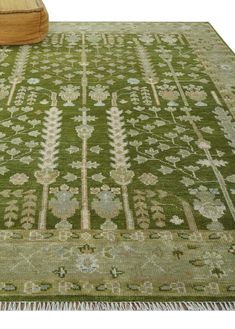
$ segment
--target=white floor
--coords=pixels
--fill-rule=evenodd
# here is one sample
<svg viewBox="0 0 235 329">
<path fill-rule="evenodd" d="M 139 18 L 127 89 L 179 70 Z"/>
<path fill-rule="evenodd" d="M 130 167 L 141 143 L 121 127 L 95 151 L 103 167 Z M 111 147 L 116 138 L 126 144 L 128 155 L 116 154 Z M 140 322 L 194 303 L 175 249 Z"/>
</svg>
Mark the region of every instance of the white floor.
<svg viewBox="0 0 235 329">
<path fill-rule="evenodd" d="M 62 1 L 48 0 L 44 0 L 46 6 L 49 12 L 51 21 L 209 21 L 214 27 L 224 40 L 235 53 L 235 0 L 68 0 Z"/>
</svg>

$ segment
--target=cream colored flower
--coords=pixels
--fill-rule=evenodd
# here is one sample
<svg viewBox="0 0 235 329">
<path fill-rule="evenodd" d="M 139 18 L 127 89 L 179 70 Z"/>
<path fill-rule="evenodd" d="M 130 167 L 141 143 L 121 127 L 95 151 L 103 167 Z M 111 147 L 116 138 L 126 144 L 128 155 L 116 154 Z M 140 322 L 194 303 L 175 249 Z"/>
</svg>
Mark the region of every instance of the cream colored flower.
<svg viewBox="0 0 235 329">
<path fill-rule="evenodd" d="M 139 178 L 139 179 L 143 184 L 148 185 L 155 185 L 158 181 L 158 177 L 154 175 L 151 173 L 146 173 L 142 174 Z"/>
<path fill-rule="evenodd" d="M 206 150 L 211 148 L 211 145 L 209 141 L 204 140 L 200 140 L 196 142 L 196 143 L 200 149 L 204 149 Z"/>
<path fill-rule="evenodd" d="M 128 81 L 129 84 L 134 85 L 139 84 L 140 81 L 138 79 L 134 78 L 129 78 Z"/>
<path fill-rule="evenodd" d="M 86 255 L 79 255 L 77 259 L 76 267 L 81 271 L 79 272 L 87 273 L 91 273 L 95 272 L 98 267 L 99 269 L 99 266 L 97 262 L 97 260 L 94 256 L 89 254 L 84 254 Z"/>
<path fill-rule="evenodd" d="M 30 78 L 30 80 L 29 78 L 27 82 L 32 85 L 38 84 L 40 81 L 40 79 L 36 78 Z"/>
<path fill-rule="evenodd" d="M 19 174 L 21 173 L 17 173 L 10 177 L 10 182 L 14 185 L 23 185 L 28 182 L 29 178 L 26 174 L 23 173 Z"/>
<path fill-rule="evenodd" d="M 211 221 L 216 221 L 223 216 L 226 209 L 225 205 L 224 204 L 220 199 L 216 199 L 214 194 L 209 191 L 200 189 L 196 194 L 197 199 L 195 199 L 193 204 L 195 210 L 199 211 L 200 214 L 206 218 L 213 220 Z"/>
<path fill-rule="evenodd" d="M 181 225 L 184 221 L 179 217 L 175 215 L 170 219 L 170 222 L 176 225 Z"/>
</svg>

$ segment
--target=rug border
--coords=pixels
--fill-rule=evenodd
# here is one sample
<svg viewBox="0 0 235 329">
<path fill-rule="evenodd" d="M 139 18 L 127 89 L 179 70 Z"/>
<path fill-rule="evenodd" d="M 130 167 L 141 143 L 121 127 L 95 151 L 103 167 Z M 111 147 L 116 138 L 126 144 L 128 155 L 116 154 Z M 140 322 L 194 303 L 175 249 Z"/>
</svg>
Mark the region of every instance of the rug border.
<svg viewBox="0 0 235 329">
<path fill-rule="evenodd" d="M 150 24 L 153 23 L 168 23 L 172 24 L 176 23 L 185 24 L 204 24 L 209 26 L 210 27 L 212 31 L 214 31 L 217 36 L 231 52 L 235 57 L 235 53 L 225 40 L 223 38 L 217 30 L 210 21 L 164 21 L 149 21 L 145 20 L 129 21 L 119 21 L 121 20 L 113 21 L 109 21 L 103 20 L 105 21 L 50 21 L 49 24 L 77 23 L 85 24 L 88 23 L 134 23 L 138 24 L 139 23 L 146 23 Z"/>
</svg>

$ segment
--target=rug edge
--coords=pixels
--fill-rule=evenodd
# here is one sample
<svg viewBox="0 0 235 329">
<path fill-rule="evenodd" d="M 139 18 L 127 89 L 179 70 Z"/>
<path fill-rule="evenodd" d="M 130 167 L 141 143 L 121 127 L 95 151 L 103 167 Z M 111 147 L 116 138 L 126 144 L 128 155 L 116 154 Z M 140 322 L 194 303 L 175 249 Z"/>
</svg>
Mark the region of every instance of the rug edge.
<svg viewBox="0 0 235 329">
<path fill-rule="evenodd" d="M 36 302 L 21 301 L 19 302 L 0 302 L 0 311 L 235 311 L 235 302 L 191 302 L 187 301 L 177 302 L 91 302 Z"/>
<path fill-rule="evenodd" d="M 232 53 L 233 56 L 235 56 L 235 53 L 231 47 L 224 39 L 225 38 L 221 36 L 219 30 L 218 32 L 217 28 L 215 28 L 213 24 L 209 22 L 207 22 L 207 23 L 211 29 L 216 35 L 220 40 L 221 41 L 222 41 L 224 45 L 227 49 L 228 50 Z"/>
</svg>

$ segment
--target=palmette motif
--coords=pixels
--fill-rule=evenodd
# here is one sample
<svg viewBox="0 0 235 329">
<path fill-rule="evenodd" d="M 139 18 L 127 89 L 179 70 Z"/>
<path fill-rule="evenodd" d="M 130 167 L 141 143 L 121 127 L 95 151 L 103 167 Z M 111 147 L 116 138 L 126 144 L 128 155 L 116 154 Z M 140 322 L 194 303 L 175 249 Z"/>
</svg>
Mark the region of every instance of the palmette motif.
<svg viewBox="0 0 235 329">
<path fill-rule="evenodd" d="M 208 24 L 140 23 L 107 23 L 55 24 L 46 39 L 39 45 L 0 49 L 0 247 L 2 256 L 0 260 L 0 297 L 27 297 L 48 296 L 52 298 L 69 296 L 113 297 L 123 299 L 163 300 L 167 298 L 196 300 L 202 298 L 233 299 L 235 289 L 234 254 L 235 202 L 235 134 L 234 59 Z"/>
</svg>

